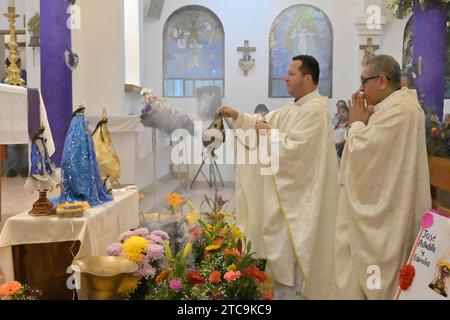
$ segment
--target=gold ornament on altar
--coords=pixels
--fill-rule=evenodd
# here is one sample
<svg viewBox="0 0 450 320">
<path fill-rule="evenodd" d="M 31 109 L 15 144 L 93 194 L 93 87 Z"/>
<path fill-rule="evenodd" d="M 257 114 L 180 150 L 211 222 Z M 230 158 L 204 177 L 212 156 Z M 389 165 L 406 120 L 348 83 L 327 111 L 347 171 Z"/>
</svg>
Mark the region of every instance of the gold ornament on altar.
<svg viewBox="0 0 450 320">
<path fill-rule="evenodd" d="M 86 210 L 90 207 L 88 202 L 76 202 L 74 203 L 62 203 L 58 204 L 56 208 L 56 212 L 59 216 L 64 217 L 81 217 Z"/>
<path fill-rule="evenodd" d="M 6 44 L 9 50 L 9 54 L 8 59 L 10 63 L 6 70 L 7 76 L 4 81 L 6 84 L 18 86 L 25 86 L 25 81 L 21 77 L 21 71 L 19 67 L 19 63 L 20 59 L 17 50 L 18 45 L 16 41 L 15 24 L 15 19 L 20 16 L 15 13 L 15 6 L 8 6 L 8 13 L 3 15 L 8 18 L 9 23 L 10 37 L 9 42 Z"/>
</svg>

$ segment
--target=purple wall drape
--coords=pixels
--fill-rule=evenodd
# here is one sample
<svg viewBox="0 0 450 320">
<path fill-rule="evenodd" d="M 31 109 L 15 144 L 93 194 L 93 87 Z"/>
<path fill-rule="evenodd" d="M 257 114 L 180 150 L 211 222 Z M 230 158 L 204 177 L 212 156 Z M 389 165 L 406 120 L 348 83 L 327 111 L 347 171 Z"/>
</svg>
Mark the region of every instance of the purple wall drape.
<svg viewBox="0 0 450 320">
<path fill-rule="evenodd" d="M 414 58 L 416 62 L 419 57 L 422 57 L 422 75 L 417 78 L 415 82 L 420 100 L 423 100 L 425 108 L 428 110 L 434 109 L 442 120 L 443 116 L 445 71 L 446 55 L 445 51 L 446 29 L 446 13 L 442 4 L 438 1 L 433 1 L 426 10 L 420 10 L 416 0 L 414 10 Z"/>
<path fill-rule="evenodd" d="M 72 74 L 65 62 L 65 49 L 71 50 L 71 31 L 67 26 L 67 20 L 70 16 L 67 14 L 68 2 L 61 0 L 40 0 L 41 30 L 41 89 L 56 149 L 52 159 L 57 166 L 60 165 L 66 133 L 71 119 L 72 109 Z"/>
</svg>

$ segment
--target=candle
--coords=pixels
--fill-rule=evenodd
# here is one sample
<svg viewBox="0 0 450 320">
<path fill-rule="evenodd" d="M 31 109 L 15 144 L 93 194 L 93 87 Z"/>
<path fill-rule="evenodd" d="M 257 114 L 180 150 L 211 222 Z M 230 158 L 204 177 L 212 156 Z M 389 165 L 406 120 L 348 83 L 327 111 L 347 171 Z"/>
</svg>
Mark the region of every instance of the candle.
<svg viewBox="0 0 450 320">
<path fill-rule="evenodd" d="M 8 7 L 15 7 L 15 0 L 9 0 L 8 3 Z"/>
</svg>

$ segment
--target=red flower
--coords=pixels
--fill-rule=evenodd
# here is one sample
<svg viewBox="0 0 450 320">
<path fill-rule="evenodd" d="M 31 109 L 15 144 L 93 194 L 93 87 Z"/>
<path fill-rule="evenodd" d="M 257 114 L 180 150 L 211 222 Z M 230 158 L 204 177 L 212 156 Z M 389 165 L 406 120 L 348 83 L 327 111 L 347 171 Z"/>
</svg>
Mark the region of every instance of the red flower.
<svg viewBox="0 0 450 320">
<path fill-rule="evenodd" d="M 265 282 L 267 279 L 267 275 L 255 266 L 251 265 L 253 266 L 250 266 L 243 271 L 243 275 L 245 276 L 249 276 L 256 279 L 261 282 Z"/>
<path fill-rule="evenodd" d="M 199 272 L 199 271 L 192 269 L 186 271 L 186 276 L 189 281 L 196 283 L 204 283 L 205 279 L 204 278 Z"/>
<path fill-rule="evenodd" d="M 220 246 L 223 244 L 223 239 L 219 237 L 214 240 L 214 244 Z"/>
<path fill-rule="evenodd" d="M 400 270 L 400 274 L 399 278 L 400 288 L 403 290 L 407 290 L 411 285 L 414 279 L 415 275 L 415 269 L 413 265 L 409 264 L 407 265 L 406 265 Z"/>
<path fill-rule="evenodd" d="M 221 273 L 218 271 L 214 271 L 210 273 L 209 280 L 212 284 L 216 284 L 220 282 L 221 280 Z"/>
</svg>

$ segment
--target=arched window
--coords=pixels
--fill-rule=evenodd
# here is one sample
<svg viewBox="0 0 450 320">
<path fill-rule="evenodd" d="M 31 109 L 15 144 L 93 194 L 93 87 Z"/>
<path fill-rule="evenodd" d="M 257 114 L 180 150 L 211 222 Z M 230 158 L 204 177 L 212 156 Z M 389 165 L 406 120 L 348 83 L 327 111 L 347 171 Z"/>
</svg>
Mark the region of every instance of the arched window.
<svg viewBox="0 0 450 320">
<path fill-rule="evenodd" d="M 286 9 L 280 13 L 273 23 L 270 34 L 270 60 L 269 93 L 269 97 L 288 97 L 284 81 L 285 76 L 293 57 L 300 54 L 305 54 L 313 56 L 317 59 L 320 64 L 320 69 L 321 73 L 320 77 L 319 90 L 322 95 L 332 97 L 332 66 L 333 44 L 333 33 L 330 21 L 323 11 L 315 7 L 308 5 L 295 5 Z"/>
<path fill-rule="evenodd" d="M 197 6 L 187 6 L 179 9 L 172 13 L 166 22 L 163 35 L 164 47 L 163 66 L 164 64 L 164 96 L 169 97 L 196 97 L 197 90 L 202 87 L 209 86 L 213 86 L 220 87 L 223 95 L 224 89 L 224 33 L 222 24 L 218 17 L 211 11 L 205 7 Z"/>
</svg>

